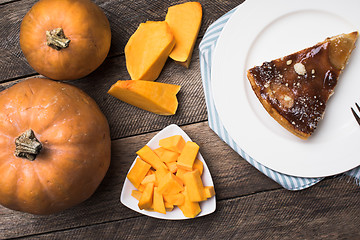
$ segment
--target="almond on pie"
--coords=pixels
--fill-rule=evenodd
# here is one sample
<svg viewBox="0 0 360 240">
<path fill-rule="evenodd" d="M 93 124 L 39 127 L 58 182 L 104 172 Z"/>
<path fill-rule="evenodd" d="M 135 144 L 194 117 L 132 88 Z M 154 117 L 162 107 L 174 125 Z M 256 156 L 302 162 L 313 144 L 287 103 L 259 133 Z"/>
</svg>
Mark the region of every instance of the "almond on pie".
<svg viewBox="0 0 360 240">
<path fill-rule="evenodd" d="M 290 55 L 264 63 L 260 66 L 255 66 L 247 71 L 247 76 L 254 92 L 264 107 L 271 116 L 286 129 L 295 135 L 303 139 L 307 139 L 312 134 L 316 128 L 318 123 L 323 117 L 328 99 L 333 93 L 338 80 L 339 76 L 344 69 L 354 47 L 358 36 L 358 31 L 347 34 L 341 34 L 324 40 L 311 47 L 299 51 Z"/>
</svg>

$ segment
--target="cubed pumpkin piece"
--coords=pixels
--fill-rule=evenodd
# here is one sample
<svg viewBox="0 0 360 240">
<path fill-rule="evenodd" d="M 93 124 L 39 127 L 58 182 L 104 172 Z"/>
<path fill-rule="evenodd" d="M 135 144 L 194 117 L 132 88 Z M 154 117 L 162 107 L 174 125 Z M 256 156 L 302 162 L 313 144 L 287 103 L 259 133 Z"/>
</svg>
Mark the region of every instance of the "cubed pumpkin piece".
<svg viewBox="0 0 360 240">
<path fill-rule="evenodd" d="M 174 207 L 174 205 L 165 201 L 164 203 L 166 211 L 172 211 Z"/>
<path fill-rule="evenodd" d="M 214 186 L 207 186 L 204 188 L 205 196 L 206 198 L 210 198 L 216 195 L 215 194 Z"/>
<path fill-rule="evenodd" d="M 203 162 L 198 159 L 197 158 L 194 162 L 193 166 L 193 170 L 198 169 L 201 176 L 203 172 Z"/>
<path fill-rule="evenodd" d="M 146 176 L 150 175 L 155 174 L 155 171 L 152 169 L 150 169 L 146 175 Z"/>
<path fill-rule="evenodd" d="M 158 170 L 156 169 L 162 168 L 167 169 L 166 165 L 162 162 L 158 156 L 152 150 L 149 146 L 145 145 L 145 146 L 136 152 L 140 157 L 143 160 L 149 164 L 155 169 Z"/>
<path fill-rule="evenodd" d="M 156 187 L 157 184 L 156 177 L 155 173 L 150 175 L 145 176 L 141 183 L 141 184 L 145 185 L 149 183 L 154 183 Z"/>
<path fill-rule="evenodd" d="M 169 172 L 169 173 L 164 176 L 159 183 L 159 184 L 158 188 L 160 193 L 164 195 L 167 194 L 176 194 L 184 190 L 182 181 L 173 174 Z"/>
<path fill-rule="evenodd" d="M 136 31 L 130 38 L 125 47 L 126 66 L 132 80 L 147 80 L 152 81 L 157 79 L 169 55 L 175 44 L 175 39 L 166 21 L 148 21 L 145 23 L 141 23 Z"/>
<path fill-rule="evenodd" d="M 165 201 L 170 203 L 174 205 L 180 205 L 184 204 L 185 199 L 184 194 L 180 193 L 175 194 L 163 195 L 163 197 Z"/>
<path fill-rule="evenodd" d="M 166 214 L 166 208 L 165 210 L 164 200 L 162 194 L 158 191 L 158 187 L 154 187 L 153 205 L 153 207 L 154 211 L 161 213 Z"/>
<path fill-rule="evenodd" d="M 176 173 L 178 169 L 177 164 L 176 162 L 168 162 L 170 163 L 165 163 L 171 173 Z"/>
<path fill-rule="evenodd" d="M 181 135 L 176 135 L 162 139 L 159 140 L 159 145 L 164 148 L 174 152 L 181 153 L 185 145 L 185 141 Z"/>
<path fill-rule="evenodd" d="M 200 206 L 198 202 L 194 202 L 190 201 L 189 196 L 187 189 L 187 187 L 186 185 L 184 192 L 183 192 L 185 200 L 183 204 L 178 206 L 184 215 L 185 217 L 192 218 L 196 217 L 201 211 L 201 210 Z"/>
<path fill-rule="evenodd" d="M 129 172 L 127 176 L 127 177 L 132 184 L 137 188 L 139 187 L 141 182 L 144 178 L 151 167 L 151 165 L 150 165 L 141 159 L 139 158 L 137 158 L 135 163 L 133 167 Z"/>
<path fill-rule="evenodd" d="M 140 184 L 140 187 L 139 185 L 138 189 L 140 192 L 144 192 L 145 188 L 145 185 Z"/>
<path fill-rule="evenodd" d="M 203 185 L 199 171 L 200 170 L 195 169 L 195 170 L 184 174 L 184 182 L 187 188 L 188 196 L 189 196 L 189 200 L 193 202 L 198 202 L 203 201 L 207 199 L 205 195 L 204 187 Z"/>
<path fill-rule="evenodd" d="M 166 150 L 167 152 L 167 150 L 161 147 L 154 149 L 153 151 L 157 154 L 160 159 L 161 157 L 164 153 Z"/>
<path fill-rule="evenodd" d="M 162 147 L 160 147 L 154 150 L 154 151 L 159 157 L 162 162 L 167 163 L 172 162 L 176 162 L 178 157 L 180 154 L 177 152 L 172 151 L 164 148 Z"/>
<path fill-rule="evenodd" d="M 154 184 L 154 183 L 150 183 L 146 185 L 143 193 L 142 194 L 140 199 L 138 205 L 140 209 L 149 209 L 152 207 L 153 203 Z"/>
<path fill-rule="evenodd" d="M 165 150 L 160 158 L 160 160 L 166 163 L 175 162 L 176 162 L 180 154 L 177 152 L 172 151 L 168 150 L 165 149 Z"/>
<path fill-rule="evenodd" d="M 193 165 L 196 158 L 199 150 L 199 146 L 194 142 L 190 141 L 187 141 L 179 157 L 177 162 L 178 168 L 180 168 L 190 171 L 194 170 L 193 169 Z"/>
<path fill-rule="evenodd" d="M 132 195 L 135 199 L 140 200 L 142 194 L 143 193 L 137 190 L 132 190 L 131 197 Z"/>
<path fill-rule="evenodd" d="M 140 186 L 138 188 L 139 191 L 142 192 L 145 190 L 145 185 L 140 184 Z"/>
<path fill-rule="evenodd" d="M 178 63 L 188 68 L 189 66 L 192 54 L 198 34 L 201 25 L 202 15 L 202 8 L 200 3 L 196 2 L 188 2 L 186 3 L 180 4 L 169 7 L 165 20 L 168 24 L 175 38 L 176 43 L 174 47 L 169 56 Z"/>
<path fill-rule="evenodd" d="M 159 169 L 155 171 L 157 182 L 160 183 L 165 176 L 169 173 L 169 170 L 164 168 L 159 168 Z"/>
<path fill-rule="evenodd" d="M 178 85 L 169 84 L 157 82 L 151 82 L 139 80 L 132 80 L 122 81 L 120 80 L 113 84 L 107 93 L 127 103 L 142 109 L 156 114 L 163 115 L 175 115 L 178 105 L 176 95 L 179 91 L 181 87 Z"/>
<path fill-rule="evenodd" d="M 184 181 L 183 175 L 188 172 L 189 172 L 189 171 L 179 168 L 178 169 L 176 173 L 176 175 L 183 183 Z"/>
</svg>

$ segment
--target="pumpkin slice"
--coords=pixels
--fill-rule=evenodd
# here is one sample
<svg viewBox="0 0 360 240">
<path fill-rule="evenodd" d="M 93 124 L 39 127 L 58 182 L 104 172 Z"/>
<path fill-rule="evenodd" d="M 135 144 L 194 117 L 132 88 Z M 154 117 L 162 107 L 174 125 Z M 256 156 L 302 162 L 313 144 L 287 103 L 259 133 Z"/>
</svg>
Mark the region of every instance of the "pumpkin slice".
<svg viewBox="0 0 360 240">
<path fill-rule="evenodd" d="M 187 189 L 187 187 L 185 187 L 185 189 L 183 193 L 185 197 L 185 200 L 183 204 L 178 206 L 183 213 L 185 217 L 192 218 L 193 218 L 198 215 L 201 211 L 201 210 L 200 206 L 198 202 L 194 202 L 190 201 L 189 196 Z"/>
<path fill-rule="evenodd" d="M 185 145 L 185 141 L 181 135 L 176 135 L 162 139 L 159 140 L 159 145 L 164 148 L 168 150 L 173 151 L 179 153 L 181 153 Z"/>
<path fill-rule="evenodd" d="M 154 188 L 153 205 L 154 211 L 161 213 L 166 214 L 166 210 L 163 197 L 161 193 L 159 192 L 157 187 Z"/>
<path fill-rule="evenodd" d="M 166 165 L 162 162 L 158 156 L 152 150 L 149 146 L 145 145 L 145 146 L 136 152 L 140 157 L 143 160 L 147 163 L 151 165 L 153 168 L 157 170 L 161 168 L 166 169 L 167 169 Z M 149 170 L 148 168 L 147 172 Z M 147 173 L 146 171 L 145 175 Z"/>
<path fill-rule="evenodd" d="M 142 193 L 141 191 L 136 190 L 132 190 L 131 195 L 131 197 L 132 195 L 135 199 L 140 200 Z"/>
<path fill-rule="evenodd" d="M 168 25 L 165 21 L 148 21 L 145 23 L 141 23 L 136 31 L 130 38 L 125 47 L 126 66 L 132 80 L 147 80 L 152 81 L 157 79 L 169 55 L 175 44 L 175 39 Z"/>
<path fill-rule="evenodd" d="M 181 168 L 190 171 L 192 171 L 195 160 L 199 151 L 199 147 L 195 142 L 187 141 L 178 159 L 177 164 L 178 168 Z"/>
<path fill-rule="evenodd" d="M 151 166 L 151 165 L 147 163 L 140 158 L 137 158 L 134 166 L 130 171 L 127 176 L 127 177 L 132 184 L 137 188 L 138 188 L 145 177 L 148 171 L 150 170 Z"/>
<path fill-rule="evenodd" d="M 187 188 L 189 200 L 193 202 L 198 202 L 207 200 L 206 199 L 206 197 L 203 184 L 202 181 L 199 171 L 196 169 L 196 170 L 189 172 L 183 175 L 185 181 L 184 182 Z"/>
<path fill-rule="evenodd" d="M 196 2 L 188 2 L 186 3 L 173 6 L 168 8 L 168 12 L 165 19 L 174 35 L 176 43 L 174 48 L 169 56 L 178 63 L 188 68 L 190 63 L 192 54 L 198 34 L 201 25 L 202 15 L 202 8 L 200 3 Z"/>
<path fill-rule="evenodd" d="M 149 209 L 152 207 L 153 203 L 154 184 L 155 183 L 150 183 L 146 185 L 143 193 L 141 194 L 138 205 L 140 209 Z"/>
<path fill-rule="evenodd" d="M 215 194 L 214 186 L 206 186 L 205 188 L 204 186 L 204 191 L 206 198 L 210 198 L 216 195 Z"/>
<path fill-rule="evenodd" d="M 177 85 L 162 83 L 137 80 L 130 80 L 126 81 L 119 81 L 112 85 L 108 93 L 117 98 L 127 103 L 142 109 L 161 115 L 174 115 L 177 109 L 178 103 L 176 96 L 181 87 Z"/>
</svg>

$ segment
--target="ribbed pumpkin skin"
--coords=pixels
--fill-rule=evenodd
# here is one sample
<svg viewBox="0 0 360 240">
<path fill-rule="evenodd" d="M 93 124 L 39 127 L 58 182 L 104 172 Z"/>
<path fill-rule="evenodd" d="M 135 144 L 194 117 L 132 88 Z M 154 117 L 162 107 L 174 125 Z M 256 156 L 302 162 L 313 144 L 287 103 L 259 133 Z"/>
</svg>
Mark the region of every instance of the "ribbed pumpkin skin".
<svg viewBox="0 0 360 240">
<path fill-rule="evenodd" d="M 11 209 L 36 214 L 52 214 L 71 207 L 89 198 L 94 192 L 106 174 L 110 163 L 111 147 L 110 133 L 107 120 L 93 99 L 76 87 L 66 84 L 45 79 L 33 78 L 19 83 L 0 93 L 0 159 L 0 204 Z M 43 147 L 39 155 L 32 161 L 14 156 L 15 139 L 28 129 L 32 129 L 35 133 L 36 138 L 42 143 Z"/>
<path fill-rule="evenodd" d="M 102 10 L 95 4 L 88 0 L 39 0 L 29 11 L 22 20 L 20 31 L 20 45 L 24 55 L 31 66 L 39 73 L 49 78 L 57 80 L 71 80 L 81 78 L 89 74 L 101 65 L 105 59 L 109 51 L 111 42 L 111 34 L 110 25 L 107 18 Z M 56 28 L 62 28 L 66 37 L 70 40 L 69 46 L 59 51 L 47 46 L 46 32 Z"/>
</svg>

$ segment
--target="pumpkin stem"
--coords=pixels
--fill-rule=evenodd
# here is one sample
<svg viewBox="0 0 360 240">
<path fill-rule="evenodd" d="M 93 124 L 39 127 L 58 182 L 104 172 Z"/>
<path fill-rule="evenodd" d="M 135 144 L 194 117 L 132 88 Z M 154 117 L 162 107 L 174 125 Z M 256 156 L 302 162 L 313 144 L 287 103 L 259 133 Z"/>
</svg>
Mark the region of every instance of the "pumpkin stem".
<svg viewBox="0 0 360 240">
<path fill-rule="evenodd" d="M 58 28 L 48 31 L 46 31 L 47 45 L 59 51 L 62 49 L 66 48 L 69 46 L 70 40 L 66 38 L 66 37 L 62 28 Z"/>
<path fill-rule="evenodd" d="M 18 137 L 15 140 L 16 149 L 15 150 L 15 156 L 18 157 L 25 158 L 31 161 L 35 160 L 36 156 L 39 154 L 41 149 L 42 149 L 42 145 L 39 140 L 35 137 L 34 131 L 31 128 L 23 133 Z"/>
</svg>

